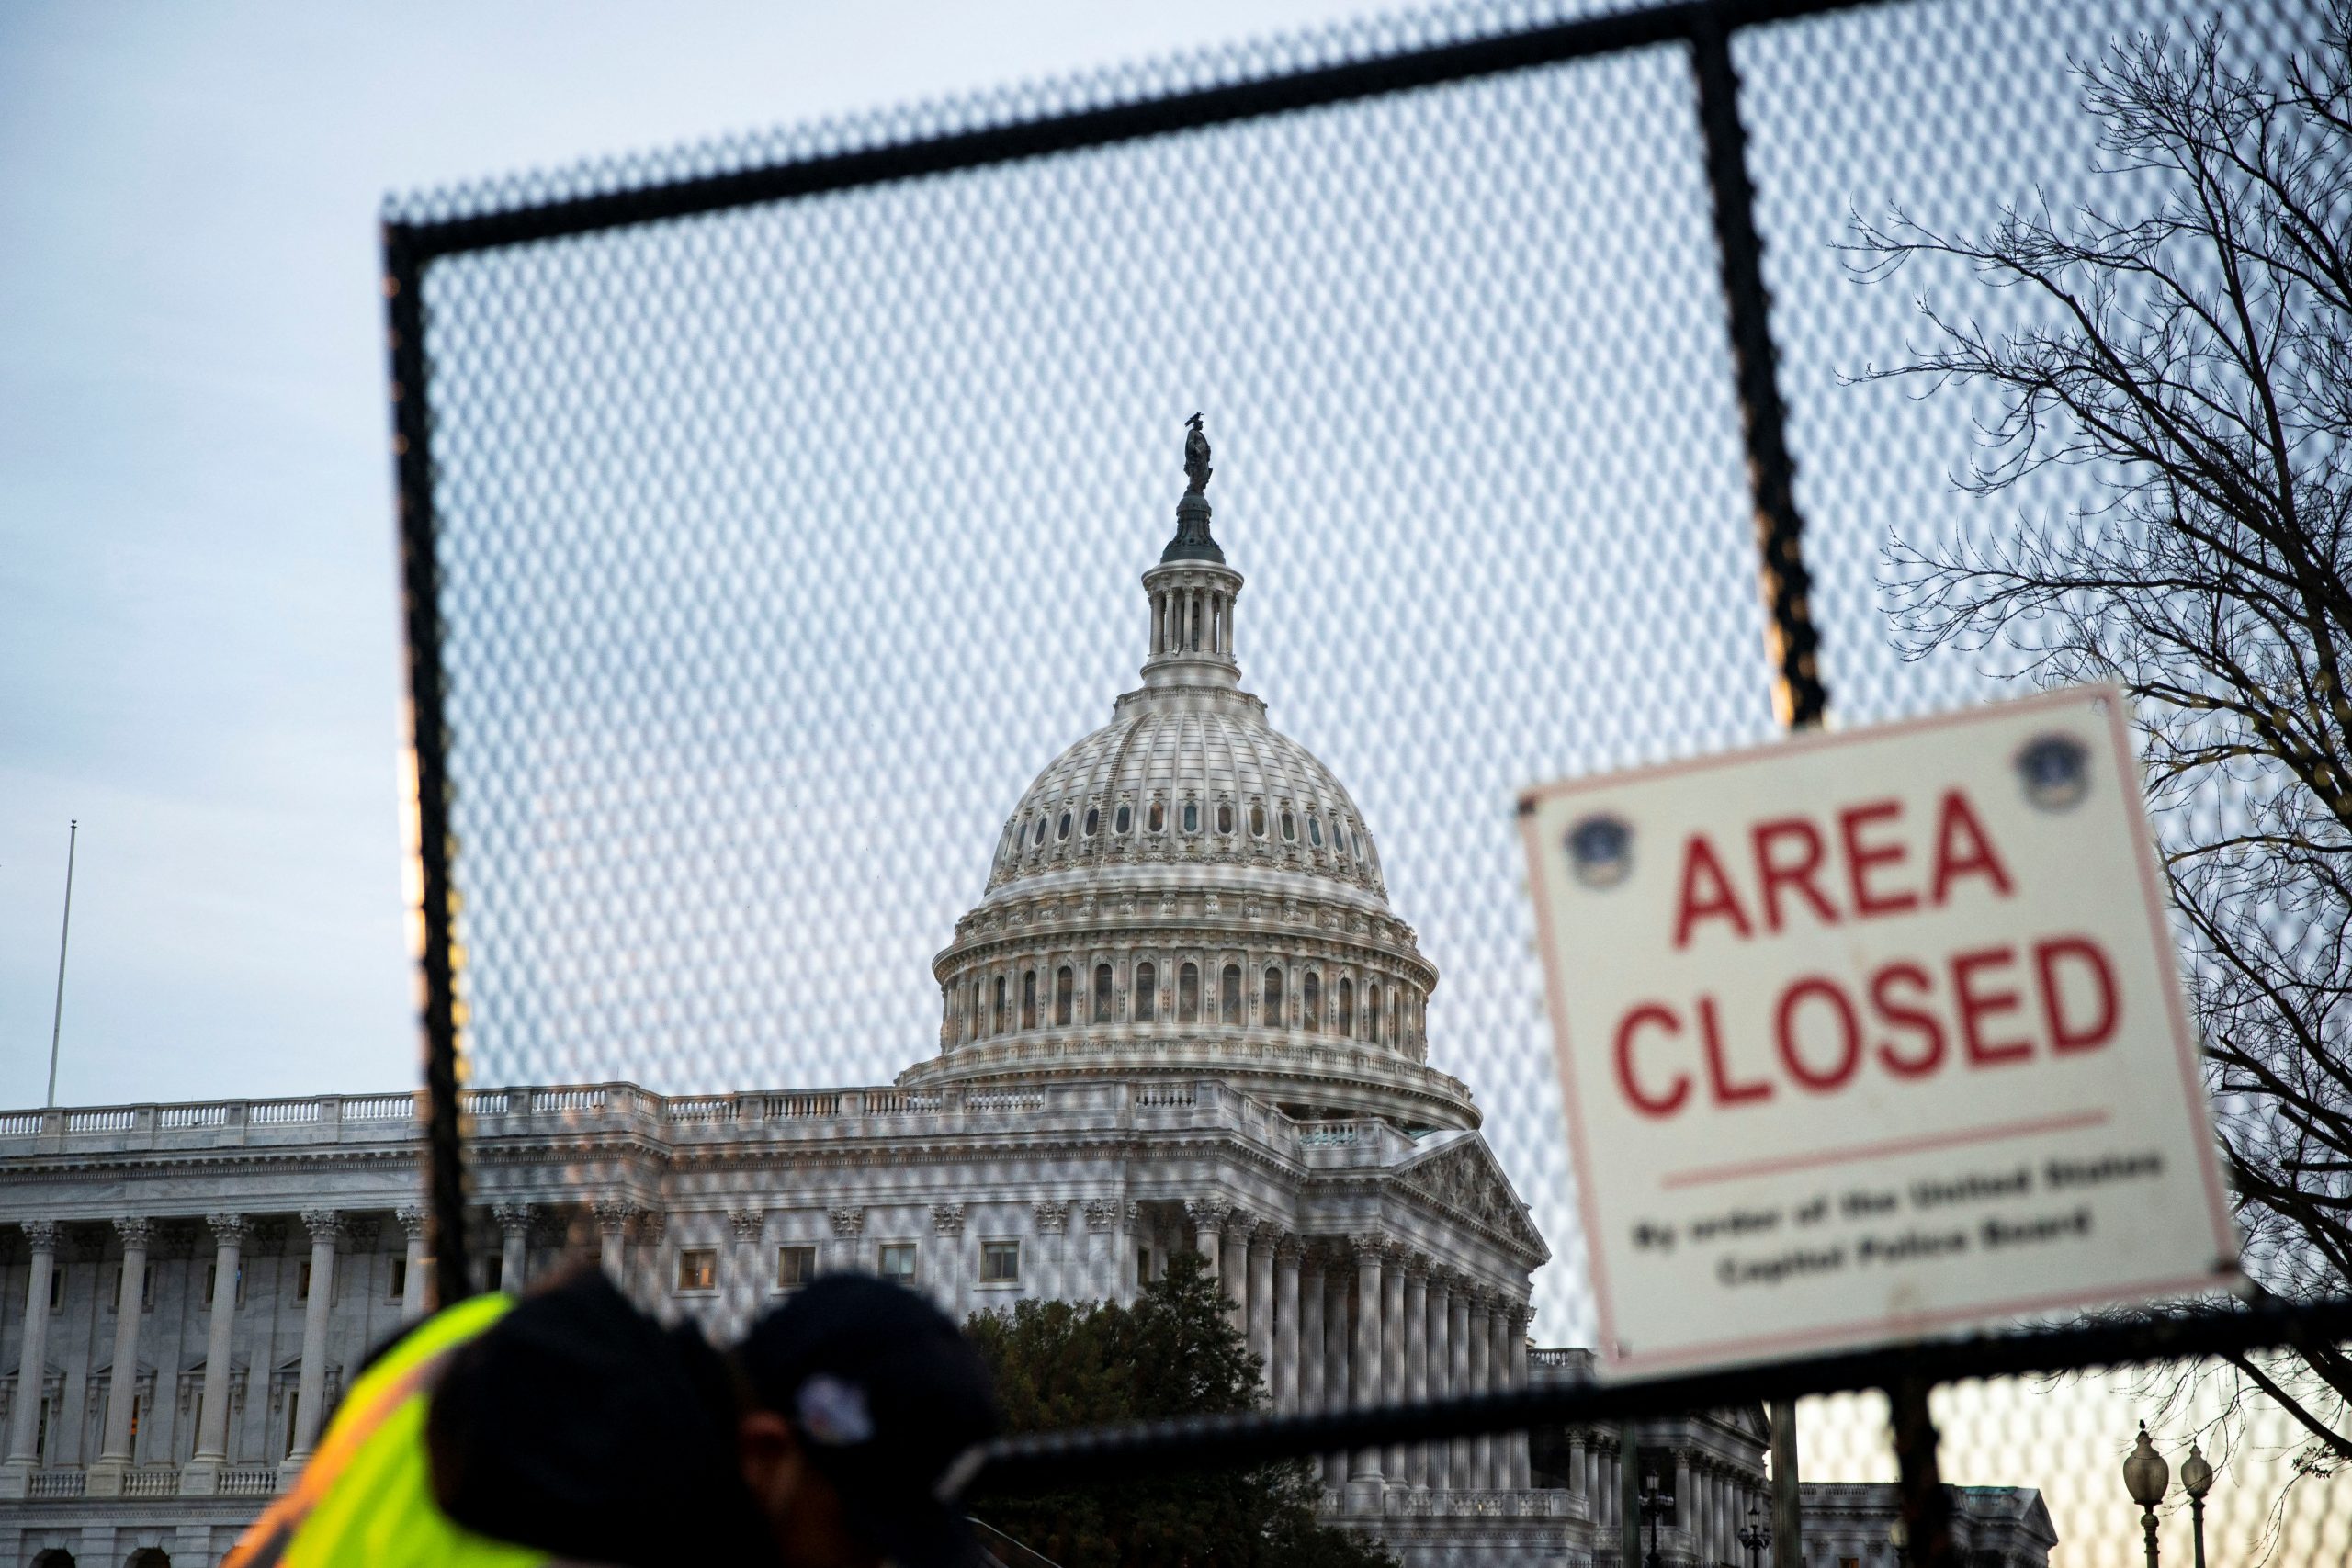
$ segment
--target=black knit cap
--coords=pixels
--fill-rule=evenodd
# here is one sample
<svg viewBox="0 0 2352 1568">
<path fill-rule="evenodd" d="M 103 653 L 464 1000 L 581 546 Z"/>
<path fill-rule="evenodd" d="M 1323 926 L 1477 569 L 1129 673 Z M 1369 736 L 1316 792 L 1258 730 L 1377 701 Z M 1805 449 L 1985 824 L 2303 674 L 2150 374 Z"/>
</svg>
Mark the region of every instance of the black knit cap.
<svg viewBox="0 0 2352 1568">
<path fill-rule="evenodd" d="M 944 1314 L 910 1290 L 871 1276 L 845 1273 L 820 1277 L 755 1325 L 735 1354 L 757 1402 L 787 1418 L 816 1467 L 840 1492 L 851 1524 L 897 1568 L 966 1568 L 980 1560 L 959 1500 L 999 1423 L 987 1365 Z"/>
</svg>

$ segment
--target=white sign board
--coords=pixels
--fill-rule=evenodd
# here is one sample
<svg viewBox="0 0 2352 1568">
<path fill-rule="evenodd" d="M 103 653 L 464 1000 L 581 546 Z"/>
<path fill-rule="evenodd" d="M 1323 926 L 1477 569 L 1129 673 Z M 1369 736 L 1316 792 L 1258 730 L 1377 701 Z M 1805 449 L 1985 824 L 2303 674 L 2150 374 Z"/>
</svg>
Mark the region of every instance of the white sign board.
<svg viewBox="0 0 2352 1568">
<path fill-rule="evenodd" d="M 2236 1241 L 2224 1200 L 2120 692 L 2092 688 L 1532 790 L 1520 806 L 1606 1365 L 1656 1371 L 1854 1346 L 2096 1302 L 2185 1292 L 2234 1278 Z"/>
</svg>

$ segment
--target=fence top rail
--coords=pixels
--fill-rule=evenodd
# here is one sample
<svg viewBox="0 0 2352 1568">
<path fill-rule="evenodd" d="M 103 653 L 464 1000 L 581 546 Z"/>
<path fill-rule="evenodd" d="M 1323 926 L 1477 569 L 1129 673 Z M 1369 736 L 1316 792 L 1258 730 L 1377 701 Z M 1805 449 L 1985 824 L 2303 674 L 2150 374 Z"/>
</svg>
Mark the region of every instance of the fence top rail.
<svg viewBox="0 0 2352 1568">
<path fill-rule="evenodd" d="M 385 245 L 394 273 L 418 271 L 435 257 L 527 243 L 1107 145 L 1689 39 L 1704 28 L 1730 30 L 1890 0 L 1674 0 L 1647 6 L 1348 57 L 1345 33 L 1332 33 L 1332 59 L 1294 69 L 1155 94 L 1122 97 L 1117 77 L 1049 84 L 1050 96 L 1082 107 L 1034 116 L 940 106 L 935 118 L 983 121 L 944 132 L 889 139 L 889 125 L 828 125 L 811 134 L 812 152 L 754 164 L 648 180 L 642 160 L 618 159 L 557 172 L 530 184 L 461 185 L 387 199 Z M 682 164 L 696 149 L 675 153 Z"/>
<path fill-rule="evenodd" d="M 975 1495 L 1011 1495 L 1182 1468 L 1232 1467 L 1397 1443 L 1520 1430 L 1531 1426 L 1618 1422 L 1826 1393 L 1986 1378 L 2041 1374 L 2291 1347 L 2319 1348 L 2352 1340 L 2352 1296 L 2302 1303 L 2270 1300 L 2248 1306 L 2201 1306 L 2164 1313 L 1830 1354 L 1728 1369 L 1614 1382 L 1537 1382 L 1510 1391 L 1440 1400 L 1284 1416 L 1246 1413 L 1030 1434 L 997 1440 L 973 1486 Z"/>
</svg>

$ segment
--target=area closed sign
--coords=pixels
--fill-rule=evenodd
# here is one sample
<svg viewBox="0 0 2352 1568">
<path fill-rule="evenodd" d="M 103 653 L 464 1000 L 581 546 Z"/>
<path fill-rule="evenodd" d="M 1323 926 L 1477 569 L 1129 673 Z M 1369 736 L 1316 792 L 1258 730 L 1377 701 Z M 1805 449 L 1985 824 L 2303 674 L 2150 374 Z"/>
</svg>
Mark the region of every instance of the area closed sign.
<svg viewBox="0 0 2352 1568">
<path fill-rule="evenodd" d="M 1876 1342 L 2074 1305 L 2188 1292 L 2233 1277 L 2235 1251 L 2120 693 L 2089 688 L 1530 791 L 1521 810 L 1605 1358 L 1620 1371 L 1667 1370 Z"/>
</svg>

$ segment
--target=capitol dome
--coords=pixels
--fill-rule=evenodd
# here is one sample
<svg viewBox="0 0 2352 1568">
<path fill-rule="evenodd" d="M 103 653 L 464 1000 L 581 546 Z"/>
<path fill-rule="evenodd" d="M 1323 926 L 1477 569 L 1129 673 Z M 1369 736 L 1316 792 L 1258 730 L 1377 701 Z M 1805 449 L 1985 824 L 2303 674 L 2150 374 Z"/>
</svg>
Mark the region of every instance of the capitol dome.
<svg viewBox="0 0 2352 1568">
<path fill-rule="evenodd" d="M 1069 747 L 1029 784 L 1000 833 L 983 900 L 957 922 L 956 941 L 933 961 L 943 997 L 941 1055 L 900 1076 L 906 1085 L 1004 1083 L 1102 1073 L 1222 1078 L 1302 1121 L 1376 1116 L 1408 1131 L 1478 1125 L 1466 1088 L 1426 1065 L 1425 1010 L 1438 975 L 1387 902 L 1377 844 L 1345 787 L 1317 757 L 1267 723 L 1265 703 L 1240 687 L 1234 614 L 1244 583 L 1211 535 L 1206 442 L 1194 435 L 1176 535 L 1142 580 L 1150 611 L 1142 686 L 1117 698 L 1111 722 Z"/>
</svg>

